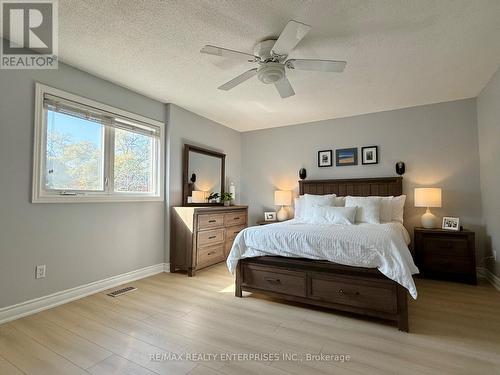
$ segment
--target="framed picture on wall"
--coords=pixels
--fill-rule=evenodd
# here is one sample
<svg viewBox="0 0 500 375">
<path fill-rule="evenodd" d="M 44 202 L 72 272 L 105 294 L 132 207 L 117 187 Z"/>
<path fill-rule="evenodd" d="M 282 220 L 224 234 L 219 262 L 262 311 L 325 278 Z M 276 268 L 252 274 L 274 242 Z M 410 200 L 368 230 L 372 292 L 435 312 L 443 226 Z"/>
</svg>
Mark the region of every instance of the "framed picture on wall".
<svg viewBox="0 0 500 375">
<path fill-rule="evenodd" d="M 318 151 L 318 167 L 330 167 L 333 165 L 332 160 L 332 150 L 321 150 L 323 151 Z"/>
<path fill-rule="evenodd" d="M 378 146 L 369 146 L 367 147 L 362 147 L 362 163 L 363 165 L 370 164 L 378 164 Z"/>
<path fill-rule="evenodd" d="M 351 166 L 358 165 L 358 148 L 348 148 L 344 149 L 337 149 L 336 152 L 336 165 L 339 166 Z"/>
</svg>

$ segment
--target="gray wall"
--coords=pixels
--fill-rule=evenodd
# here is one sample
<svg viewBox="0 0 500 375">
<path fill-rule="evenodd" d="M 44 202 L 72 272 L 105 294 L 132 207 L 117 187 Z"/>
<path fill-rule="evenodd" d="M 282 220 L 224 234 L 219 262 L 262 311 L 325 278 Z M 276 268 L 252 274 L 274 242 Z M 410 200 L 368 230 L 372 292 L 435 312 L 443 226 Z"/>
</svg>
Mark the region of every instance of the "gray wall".
<svg viewBox="0 0 500 375">
<path fill-rule="evenodd" d="M 164 229 L 163 224 L 164 206 L 162 202 L 58 204 L 31 204 L 32 151 L 34 118 L 34 89 L 36 81 L 161 121 L 165 118 L 164 105 L 123 88 L 63 64 L 55 71 L 20 71 L 0 70 L 0 308 L 41 296 L 147 266 L 164 262 Z M 39 264 L 47 264 L 47 278 L 34 280 L 35 266 Z"/>
<path fill-rule="evenodd" d="M 500 74 L 500 68 L 477 98 L 479 144 L 481 183 L 483 216 L 486 229 L 486 255 L 490 255 L 492 250 L 497 251 L 497 261 L 495 262 L 491 259 L 487 262 L 488 268 L 500 276 L 500 237 L 500 200 L 498 196 L 500 183 Z"/>
<path fill-rule="evenodd" d="M 226 192 L 231 181 L 235 183 L 237 200 L 238 203 L 240 194 L 241 150 L 241 133 L 175 105 L 170 104 L 167 106 L 169 147 L 170 152 L 168 157 L 169 173 L 168 189 L 167 193 L 170 206 L 175 206 L 182 205 L 182 173 L 183 145 L 187 143 L 221 152 L 226 154 Z M 167 212 L 166 217 L 166 261 L 169 262 L 169 215 Z"/>
<path fill-rule="evenodd" d="M 263 217 L 264 210 L 273 209 L 273 193 L 275 189 L 298 190 L 298 171 L 302 166 L 307 169 L 308 179 L 327 178 L 343 178 L 393 176 L 395 163 L 400 160 L 405 161 L 407 172 L 404 176 L 404 193 L 408 195 L 405 213 L 405 224 L 410 231 L 419 221 L 425 209 L 413 207 L 413 188 L 421 186 L 443 187 L 443 209 L 432 209 L 439 218 L 444 215 L 460 217 L 465 227 L 477 230 L 481 239 L 481 218 L 479 162 L 475 99 L 470 99 L 351 117 L 278 128 L 247 132 L 242 134 L 242 201 L 250 206 L 250 215 L 253 222 Z M 317 150 L 367 146 L 378 145 L 380 165 L 317 168 Z"/>
</svg>

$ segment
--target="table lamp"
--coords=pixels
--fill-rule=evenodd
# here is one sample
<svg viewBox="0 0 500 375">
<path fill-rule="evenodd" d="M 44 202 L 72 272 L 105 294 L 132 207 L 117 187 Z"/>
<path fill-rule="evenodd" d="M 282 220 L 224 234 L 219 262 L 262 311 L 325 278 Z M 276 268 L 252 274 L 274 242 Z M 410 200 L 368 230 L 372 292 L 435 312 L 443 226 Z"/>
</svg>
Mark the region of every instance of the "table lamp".
<svg viewBox="0 0 500 375">
<path fill-rule="evenodd" d="M 277 206 L 281 206 L 281 208 L 277 213 L 277 220 L 279 221 L 283 221 L 288 219 L 288 213 L 284 206 L 290 206 L 291 204 L 292 192 L 290 191 L 286 191 L 277 190 L 275 193 L 274 200 L 274 204 Z"/>
<path fill-rule="evenodd" d="M 430 207 L 442 207 L 442 192 L 441 188 L 415 188 L 414 193 L 414 197 L 415 207 L 426 207 L 426 211 L 421 219 L 422 226 L 425 228 L 436 228 L 438 223 L 437 217 L 430 212 Z"/>
<path fill-rule="evenodd" d="M 193 190 L 192 193 L 192 203 L 206 203 L 206 192 Z"/>
</svg>

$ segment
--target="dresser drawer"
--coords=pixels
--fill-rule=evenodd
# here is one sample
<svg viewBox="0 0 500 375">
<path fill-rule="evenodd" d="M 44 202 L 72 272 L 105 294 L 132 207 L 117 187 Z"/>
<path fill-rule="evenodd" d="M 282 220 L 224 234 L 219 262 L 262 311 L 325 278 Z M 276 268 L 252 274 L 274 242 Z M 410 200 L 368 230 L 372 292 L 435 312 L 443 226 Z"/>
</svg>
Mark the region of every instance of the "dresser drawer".
<svg viewBox="0 0 500 375">
<path fill-rule="evenodd" d="M 226 240 L 234 240 L 238 233 L 245 229 L 246 225 L 238 225 L 240 226 L 235 226 L 227 227 L 226 230 Z"/>
<path fill-rule="evenodd" d="M 241 225 L 246 224 L 246 211 L 241 210 L 243 211 L 237 211 L 225 214 L 224 215 L 224 223 L 226 227 L 228 226 Z"/>
<path fill-rule="evenodd" d="M 222 214 L 204 214 L 198 216 L 198 229 L 203 230 L 201 229 L 206 229 L 220 227 L 224 226 L 224 215 Z"/>
<path fill-rule="evenodd" d="M 464 257 L 468 256 L 468 244 L 467 239 L 463 238 L 455 238 L 432 236 L 430 236 L 425 239 L 425 248 L 426 252 L 431 253 L 431 252 L 441 256 L 460 257 Z"/>
<path fill-rule="evenodd" d="M 243 265 L 243 284 L 249 287 L 296 296 L 305 297 L 306 293 L 306 280 L 305 273 L 278 269 L 270 267 L 262 267 L 250 265 Z"/>
<path fill-rule="evenodd" d="M 197 247 L 211 245 L 223 242 L 225 237 L 224 235 L 225 229 L 221 228 L 222 229 L 215 229 L 202 231 L 198 232 L 197 237 Z"/>
<path fill-rule="evenodd" d="M 232 248 L 233 242 L 233 240 L 226 240 L 225 244 L 224 245 L 224 254 L 225 258 L 227 258 Z"/>
<path fill-rule="evenodd" d="M 218 245 L 205 247 L 199 247 L 197 251 L 197 263 L 196 267 L 197 269 L 209 266 L 213 264 L 219 263 L 225 259 L 224 252 L 224 247 L 223 243 Z"/>
<path fill-rule="evenodd" d="M 324 276 L 320 274 L 310 274 L 310 280 L 308 293 L 308 297 L 322 301 L 344 305 L 360 308 L 366 308 L 383 312 L 391 313 L 395 313 L 397 309 L 395 302 L 396 298 L 396 289 L 394 285 L 383 283 L 378 284 L 372 280 L 368 280 L 364 283 L 357 280 L 347 281 L 345 277 L 341 278 L 336 278 L 332 276 Z"/>
</svg>

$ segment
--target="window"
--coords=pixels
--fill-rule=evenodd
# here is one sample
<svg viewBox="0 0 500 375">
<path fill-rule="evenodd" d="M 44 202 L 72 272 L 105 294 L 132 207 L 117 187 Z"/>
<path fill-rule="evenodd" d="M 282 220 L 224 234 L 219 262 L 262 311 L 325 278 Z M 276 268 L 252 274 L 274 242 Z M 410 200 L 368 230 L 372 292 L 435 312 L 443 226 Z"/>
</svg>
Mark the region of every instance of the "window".
<svg viewBox="0 0 500 375">
<path fill-rule="evenodd" d="M 161 187 L 163 178 L 162 167 L 162 146 L 163 124 L 159 122 L 136 115 L 42 85 L 37 83 L 36 89 L 33 202 L 118 201 L 153 200 L 162 200 L 163 196 Z"/>
</svg>

